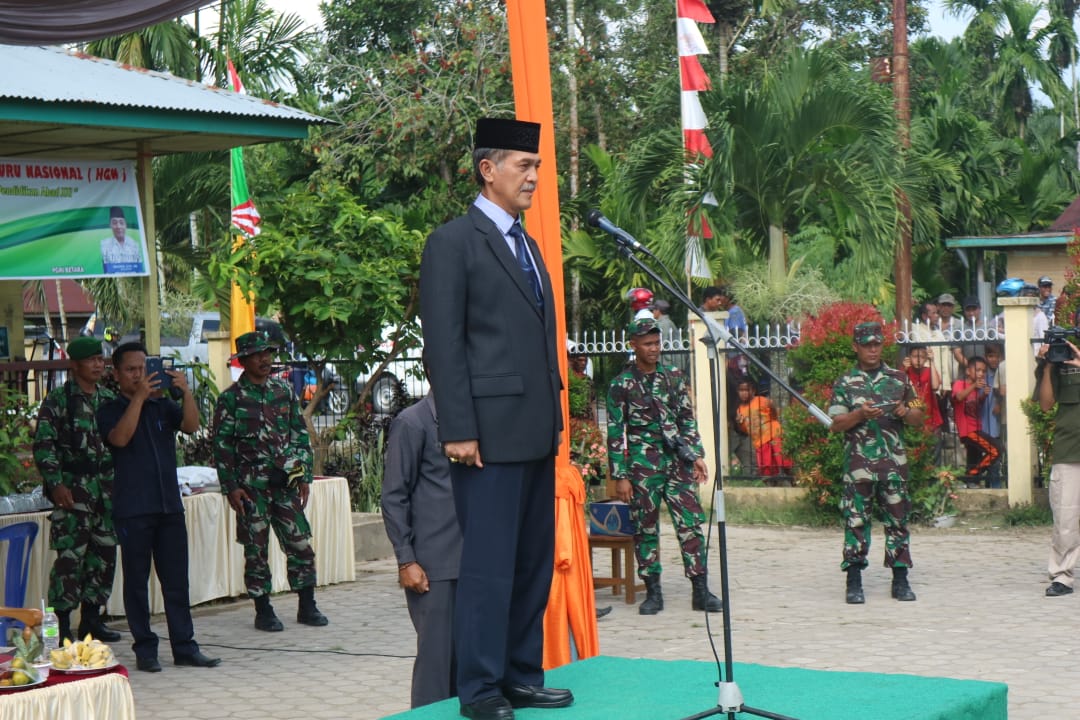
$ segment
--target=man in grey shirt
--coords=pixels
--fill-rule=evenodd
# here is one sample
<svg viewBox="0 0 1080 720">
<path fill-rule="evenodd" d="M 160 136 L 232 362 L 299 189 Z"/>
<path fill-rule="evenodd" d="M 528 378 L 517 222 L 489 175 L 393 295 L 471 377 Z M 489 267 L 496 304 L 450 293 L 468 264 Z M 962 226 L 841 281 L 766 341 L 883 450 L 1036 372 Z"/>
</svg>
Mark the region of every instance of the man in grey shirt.
<svg viewBox="0 0 1080 720">
<path fill-rule="evenodd" d="M 412 679 L 411 702 L 413 708 L 440 701 L 456 695 L 453 629 L 455 598 L 462 539 L 455 511 L 448 460 L 437 437 L 438 422 L 433 397 L 430 393 L 419 402 L 401 412 L 392 423 L 388 440 L 381 501 L 386 532 L 394 548 L 399 570 L 399 581 L 404 589 L 409 613 L 417 635 L 417 652 Z"/>
</svg>

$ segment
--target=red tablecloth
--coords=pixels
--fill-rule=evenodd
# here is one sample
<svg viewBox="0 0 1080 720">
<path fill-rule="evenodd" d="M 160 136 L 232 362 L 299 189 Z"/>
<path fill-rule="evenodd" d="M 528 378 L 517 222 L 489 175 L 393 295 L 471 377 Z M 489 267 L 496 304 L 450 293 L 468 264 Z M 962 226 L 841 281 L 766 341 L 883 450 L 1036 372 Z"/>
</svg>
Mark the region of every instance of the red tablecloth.
<svg viewBox="0 0 1080 720">
<path fill-rule="evenodd" d="M 15 687 L 3 689 L 1 694 L 47 688 L 53 686 L 77 681 L 92 677 L 96 677 L 107 674 L 119 674 L 125 677 L 129 676 L 127 668 L 122 665 L 117 665 L 111 668 L 90 674 L 80 673 L 82 674 L 66 673 L 51 670 L 45 683 L 19 688 Z M 13 654 L 0 654 L 0 663 L 5 663 L 12 659 Z"/>
</svg>

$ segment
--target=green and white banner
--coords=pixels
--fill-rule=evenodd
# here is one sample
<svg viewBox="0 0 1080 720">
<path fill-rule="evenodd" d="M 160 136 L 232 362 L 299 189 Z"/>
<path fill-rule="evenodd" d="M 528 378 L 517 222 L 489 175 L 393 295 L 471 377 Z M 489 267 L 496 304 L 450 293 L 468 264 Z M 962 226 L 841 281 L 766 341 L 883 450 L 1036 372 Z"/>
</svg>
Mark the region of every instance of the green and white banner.
<svg viewBox="0 0 1080 720">
<path fill-rule="evenodd" d="M 134 276 L 147 276 L 147 250 L 133 162 L 44 160 L 20 158 L 0 158 L 0 279 L 29 279 Z"/>
</svg>

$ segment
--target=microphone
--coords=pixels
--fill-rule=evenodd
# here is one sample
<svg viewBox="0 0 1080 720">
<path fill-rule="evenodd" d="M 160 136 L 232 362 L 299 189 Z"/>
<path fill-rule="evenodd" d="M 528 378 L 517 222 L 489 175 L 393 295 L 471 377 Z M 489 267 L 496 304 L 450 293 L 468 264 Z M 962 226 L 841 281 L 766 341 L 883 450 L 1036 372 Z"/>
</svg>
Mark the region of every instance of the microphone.
<svg viewBox="0 0 1080 720">
<path fill-rule="evenodd" d="M 590 226 L 598 228 L 610 234 L 620 243 L 630 247 L 634 250 L 642 252 L 652 256 L 651 252 L 631 235 L 617 226 L 604 216 L 599 210 L 594 208 L 587 213 L 586 221 Z"/>
</svg>

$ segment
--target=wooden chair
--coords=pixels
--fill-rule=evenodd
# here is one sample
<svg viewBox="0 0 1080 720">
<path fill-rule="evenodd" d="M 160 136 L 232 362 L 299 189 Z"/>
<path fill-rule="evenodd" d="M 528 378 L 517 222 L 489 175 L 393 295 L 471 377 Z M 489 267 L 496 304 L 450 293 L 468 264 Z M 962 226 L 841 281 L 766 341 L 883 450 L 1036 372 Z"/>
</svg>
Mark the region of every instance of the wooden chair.
<svg viewBox="0 0 1080 720">
<path fill-rule="evenodd" d="M 595 562 L 593 566 L 595 587 L 612 587 L 613 594 L 617 595 L 624 590 L 626 604 L 635 603 L 635 592 L 645 589 L 644 583 L 637 583 L 635 555 L 632 536 L 614 536 L 589 534 L 590 559 L 592 563 L 593 548 L 607 548 L 611 550 L 611 577 L 597 577 Z"/>
<path fill-rule="evenodd" d="M 8 618 L 16 620 L 22 623 L 23 627 L 21 631 L 24 639 L 29 641 L 30 635 L 38 632 L 37 628 L 43 623 L 43 612 L 38 608 L 17 608 L 4 606 L 0 606 L 0 618 Z M 0 640 L 0 644 L 6 644 L 8 641 L 5 631 L 5 636 Z"/>
</svg>

